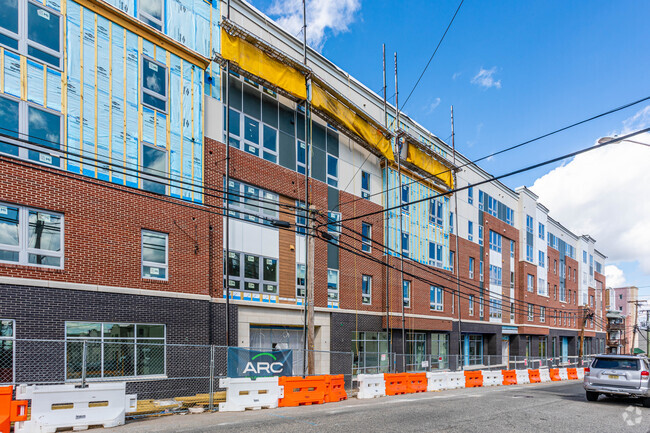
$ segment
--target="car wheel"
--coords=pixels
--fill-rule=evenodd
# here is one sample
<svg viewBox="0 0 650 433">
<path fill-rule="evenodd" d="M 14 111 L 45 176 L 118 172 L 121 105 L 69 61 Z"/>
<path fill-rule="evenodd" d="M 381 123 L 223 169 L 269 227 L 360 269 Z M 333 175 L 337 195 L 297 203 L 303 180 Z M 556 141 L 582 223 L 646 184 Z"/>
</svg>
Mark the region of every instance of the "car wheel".
<svg viewBox="0 0 650 433">
<path fill-rule="evenodd" d="M 645 408 L 650 408 L 650 397 L 649 397 L 642 399 L 642 403 Z"/>
<path fill-rule="evenodd" d="M 598 400 L 599 394 L 596 392 L 590 391 L 586 391 L 586 399 L 591 402 L 596 401 Z"/>
</svg>

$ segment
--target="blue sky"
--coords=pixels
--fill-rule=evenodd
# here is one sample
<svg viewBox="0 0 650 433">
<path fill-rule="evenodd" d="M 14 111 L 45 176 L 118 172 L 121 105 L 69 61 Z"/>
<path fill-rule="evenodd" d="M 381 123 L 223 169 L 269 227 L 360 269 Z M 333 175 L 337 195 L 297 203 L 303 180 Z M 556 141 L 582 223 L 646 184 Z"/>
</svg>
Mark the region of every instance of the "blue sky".
<svg viewBox="0 0 650 433">
<path fill-rule="evenodd" d="M 411 117 L 445 140 L 450 134 L 449 106 L 454 105 L 457 148 L 466 156 L 473 159 L 646 96 L 650 96 L 650 38 L 647 31 L 647 18 L 650 14 L 650 2 L 626 1 L 539 2 L 466 0 L 444 42 L 405 109 Z M 379 94 L 382 86 L 382 43 L 387 44 L 389 95 L 393 95 L 393 53 L 398 52 L 400 103 L 404 102 L 458 5 L 458 1 L 331 0 L 326 8 L 317 0 L 309 1 L 307 16 L 315 20 L 311 30 L 323 30 L 310 38 L 324 55 Z M 591 145 L 600 137 L 624 130 L 624 122 L 650 104 L 645 103 L 481 163 L 489 173 L 498 174 Z M 648 253 L 631 246 L 628 252 L 617 252 L 611 263 L 623 270 L 627 284 L 650 286 L 650 264 L 640 266 L 636 256 Z M 294 13 L 301 0 L 252 0 L 254 5 L 274 18 L 280 18 L 289 27 L 303 19 Z M 504 180 L 508 186 L 532 185 L 555 167 L 549 166 Z M 582 212 L 575 199 L 549 206 L 552 216 L 565 223 L 565 216 Z M 610 221 L 590 222 L 589 226 L 608 242 L 598 244 L 608 256 L 606 247 L 616 242 L 616 232 L 608 228 Z M 650 112 L 649 108 L 632 126 L 649 126 Z M 606 204 L 608 197 L 598 197 L 597 191 L 579 192 Z M 594 167 L 600 177 L 613 175 L 605 166 L 599 167 Z M 554 202 L 552 192 L 540 187 L 540 196 Z M 573 181 L 589 183 L 586 174 Z M 624 212 L 636 212 L 640 209 L 619 209 Z M 650 287 L 641 293 L 650 296 Z"/>
</svg>

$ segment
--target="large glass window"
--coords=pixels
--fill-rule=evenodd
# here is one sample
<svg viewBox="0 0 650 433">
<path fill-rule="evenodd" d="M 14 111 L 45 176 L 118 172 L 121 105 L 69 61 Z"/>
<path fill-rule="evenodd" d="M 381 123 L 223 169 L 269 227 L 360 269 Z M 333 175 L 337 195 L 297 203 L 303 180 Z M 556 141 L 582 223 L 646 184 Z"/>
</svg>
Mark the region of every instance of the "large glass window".
<svg viewBox="0 0 650 433">
<path fill-rule="evenodd" d="M 489 314 L 490 318 L 498 319 L 502 319 L 502 301 L 500 295 L 492 294 L 489 300 Z"/>
<path fill-rule="evenodd" d="M 142 144 L 142 165 L 143 169 L 142 184 L 142 188 L 148 191 L 160 194 L 166 194 L 167 188 L 166 184 L 167 172 L 167 162 L 168 164 L 167 151 L 163 148 Z M 147 176 L 148 174 L 152 176 Z"/>
<path fill-rule="evenodd" d="M 502 236 L 494 231 L 490 230 L 489 233 L 489 238 L 490 244 L 489 242 L 490 249 L 496 252 L 501 253 L 502 251 Z"/>
<path fill-rule="evenodd" d="M 157 376 L 165 374 L 166 359 L 165 354 L 166 333 L 165 325 L 155 324 L 105 323 L 93 322 L 66 322 L 66 380 L 80 379 L 82 374 L 84 341 L 86 345 L 86 377 L 93 378 L 147 376 Z"/>
<path fill-rule="evenodd" d="M 471 279 L 475 278 L 474 277 L 474 271 L 475 263 L 475 259 L 471 257 L 469 257 L 469 264 L 468 269 L 469 267 L 468 273 L 468 277 Z"/>
<path fill-rule="evenodd" d="M 161 112 L 167 112 L 167 84 L 168 76 L 166 66 L 143 55 L 142 60 L 142 102 L 143 104 Z M 144 0 L 149 2 L 154 0 Z"/>
<path fill-rule="evenodd" d="M 411 281 L 405 280 L 403 282 L 403 299 L 404 307 L 406 308 L 410 308 L 411 292 Z"/>
<path fill-rule="evenodd" d="M 372 294 L 372 277 L 368 275 L 362 275 L 362 304 L 371 304 Z"/>
<path fill-rule="evenodd" d="M 58 167 L 60 166 L 60 158 L 64 155 L 60 154 L 62 122 L 61 114 L 6 95 L 0 97 L 0 119 L 3 129 L 2 133 L 8 137 L 0 137 L 0 152 L 43 164 Z M 12 139 L 27 136 L 27 142 Z"/>
<path fill-rule="evenodd" d="M 62 22 L 61 15 L 55 11 L 35 1 L 15 0 L 0 0 L 0 44 L 19 53 L 33 58 L 59 69 L 61 68 Z"/>
<path fill-rule="evenodd" d="M 143 22 L 160 31 L 163 31 L 164 21 L 164 0 L 138 0 L 138 18 Z"/>
<path fill-rule="evenodd" d="M 229 273 L 228 286 L 231 290 L 243 290 L 256 293 L 274 294 L 278 294 L 278 259 L 243 253 L 230 251 L 228 257 L 227 265 Z M 297 294 L 304 296 L 305 273 L 304 266 L 299 264 L 297 268 Z"/>
<path fill-rule="evenodd" d="M 328 301 L 339 301 L 339 270 L 333 269 L 328 269 Z"/>
<path fill-rule="evenodd" d="M 423 368 L 422 362 L 427 360 L 426 351 L 426 333 L 417 333 L 411 332 L 407 334 L 407 340 L 406 369 L 408 371 L 421 371 Z"/>
<path fill-rule="evenodd" d="M 278 219 L 279 201 L 279 195 L 238 181 L 230 180 L 228 187 L 229 194 L 228 199 L 230 206 L 229 212 L 231 216 L 253 222 L 259 222 L 270 226 L 273 221 Z"/>
<path fill-rule="evenodd" d="M 168 276 L 168 234 L 146 230 L 142 230 L 142 278 L 167 280 Z"/>
<path fill-rule="evenodd" d="M 448 368 L 449 339 L 449 334 L 435 333 L 431 333 L 431 369 L 444 369 Z"/>
<path fill-rule="evenodd" d="M 372 243 L 372 225 L 364 222 L 362 224 L 362 251 L 367 253 L 371 253 Z"/>
<path fill-rule="evenodd" d="M 462 349 L 463 361 L 464 365 L 479 365 L 483 364 L 483 335 L 471 334 L 469 335 L 464 335 Z"/>
<path fill-rule="evenodd" d="M 0 203 L 0 262 L 5 262 L 26 265 L 63 268 L 63 215 L 6 204 Z"/>
<path fill-rule="evenodd" d="M 369 199 L 370 197 L 370 173 L 363 171 L 361 173 L 361 194 L 362 198 Z"/>
<path fill-rule="evenodd" d="M 15 332 L 15 321 L 7 319 L 0 319 L 0 384 L 13 382 L 14 374 L 15 344 L 14 346 Z"/>
<path fill-rule="evenodd" d="M 353 375 L 385 373 L 389 371 L 389 355 L 387 334 L 384 332 L 353 332 L 351 341 L 353 356 Z"/>
<path fill-rule="evenodd" d="M 327 183 L 331 186 L 338 187 L 338 158 L 332 155 L 328 154 L 327 157 Z"/>
<path fill-rule="evenodd" d="M 296 266 L 296 296 L 299 298 L 304 298 L 305 294 L 306 272 L 306 265 L 298 263 Z"/>
</svg>

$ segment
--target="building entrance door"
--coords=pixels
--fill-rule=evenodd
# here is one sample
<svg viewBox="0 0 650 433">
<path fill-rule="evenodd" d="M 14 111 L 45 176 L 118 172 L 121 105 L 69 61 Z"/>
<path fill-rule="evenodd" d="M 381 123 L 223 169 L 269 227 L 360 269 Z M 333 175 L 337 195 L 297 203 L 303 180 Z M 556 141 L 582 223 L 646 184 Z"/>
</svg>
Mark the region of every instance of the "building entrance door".
<svg viewBox="0 0 650 433">
<path fill-rule="evenodd" d="M 566 337 L 562 337 L 561 340 L 561 362 L 563 363 L 567 363 L 568 361 L 568 338 Z"/>
</svg>

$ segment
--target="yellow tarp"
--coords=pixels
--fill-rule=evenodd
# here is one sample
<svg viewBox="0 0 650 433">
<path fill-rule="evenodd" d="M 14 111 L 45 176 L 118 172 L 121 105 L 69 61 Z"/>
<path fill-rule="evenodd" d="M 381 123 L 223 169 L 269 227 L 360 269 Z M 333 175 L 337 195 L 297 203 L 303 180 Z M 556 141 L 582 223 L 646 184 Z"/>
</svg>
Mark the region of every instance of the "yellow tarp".
<svg viewBox="0 0 650 433">
<path fill-rule="evenodd" d="M 304 100 L 307 96 L 305 79 L 304 75 L 295 69 L 282 63 L 266 54 L 256 47 L 240 38 L 229 35 L 222 27 L 221 36 L 221 53 L 222 57 L 236 63 L 239 67 L 248 72 L 263 79 L 284 90 L 296 97 Z"/>
<path fill-rule="evenodd" d="M 411 163 L 425 171 L 435 176 L 444 182 L 449 188 L 453 189 L 453 174 L 451 170 L 436 160 L 431 156 L 409 143 L 407 150 L 407 162 Z"/>
<path fill-rule="evenodd" d="M 324 111 L 337 120 L 348 129 L 352 131 L 360 137 L 371 146 L 377 148 L 389 161 L 394 161 L 394 156 L 390 140 L 385 137 L 382 132 L 373 126 L 364 119 L 349 108 L 337 100 L 331 97 L 321 88 L 316 85 L 312 86 L 312 100 L 311 102 L 313 106 Z"/>
</svg>

